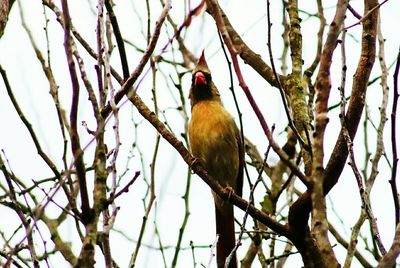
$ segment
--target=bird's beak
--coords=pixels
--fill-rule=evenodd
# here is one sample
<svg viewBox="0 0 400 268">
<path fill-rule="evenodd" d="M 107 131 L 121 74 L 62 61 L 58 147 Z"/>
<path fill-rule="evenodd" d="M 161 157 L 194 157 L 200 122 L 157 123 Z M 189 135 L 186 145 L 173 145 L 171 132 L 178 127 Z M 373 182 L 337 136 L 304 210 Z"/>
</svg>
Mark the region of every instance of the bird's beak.
<svg viewBox="0 0 400 268">
<path fill-rule="evenodd" d="M 194 85 L 197 87 L 197 86 L 201 85 L 205 86 L 207 83 L 205 76 L 200 70 L 199 72 L 195 73 Z"/>
</svg>

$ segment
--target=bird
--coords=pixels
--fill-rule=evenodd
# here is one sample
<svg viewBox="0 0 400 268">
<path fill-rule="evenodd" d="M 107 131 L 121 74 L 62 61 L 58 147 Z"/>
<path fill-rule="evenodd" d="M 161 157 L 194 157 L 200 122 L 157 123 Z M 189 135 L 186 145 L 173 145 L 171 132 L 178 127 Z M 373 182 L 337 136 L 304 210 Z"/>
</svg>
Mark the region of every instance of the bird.
<svg viewBox="0 0 400 268">
<path fill-rule="evenodd" d="M 241 133 L 238 128 L 233 117 L 225 108 L 221 100 L 220 94 L 212 79 L 211 73 L 206 61 L 203 49 L 203 51 L 196 66 L 192 72 L 192 81 L 189 96 L 191 107 L 191 117 L 188 126 L 188 132 L 190 149 L 193 156 L 198 159 L 210 176 L 217 181 L 223 187 L 228 187 L 240 196 L 242 196 L 244 157 L 244 151 Z M 212 191 L 215 207 L 216 234 L 218 237 L 216 248 L 217 258 L 217 267 L 221 268 L 225 267 L 225 263 L 227 258 L 235 246 L 235 237 L 234 212 L 233 205 L 227 201 L 220 198 L 216 193 Z M 237 268 L 237 263 L 236 254 L 234 254 L 228 266 L 230 268 Z"/>
</svg>

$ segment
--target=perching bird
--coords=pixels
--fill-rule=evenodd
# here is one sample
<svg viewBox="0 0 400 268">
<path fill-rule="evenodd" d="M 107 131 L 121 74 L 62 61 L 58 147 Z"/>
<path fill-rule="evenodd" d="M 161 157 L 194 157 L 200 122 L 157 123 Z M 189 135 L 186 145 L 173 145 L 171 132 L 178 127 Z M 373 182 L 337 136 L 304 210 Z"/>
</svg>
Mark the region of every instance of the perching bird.
<svg viewBox="0 0 400 268">
<path fill-rule="evenodd" d="M 242 195 L 244 156 L 244 151 L 240 133 L 232 116 L 227 112 L 222 103 L 219 92 L 212 80 L 211 74 L 206 62 L 203 50 L 203 52 L 195 68 L 192 73 L 192 83 L 189 96 L 191 103 L 191 118 L 188 129 L 189 139 L 192 154 L 202 163 L 211 177 L 215 179 L 224 187 L 229 187 L 233 189 L 237 195 Z M 217 244 L 217 262 L 218 268 L 224 267 L 227 256 L 228 257 L 235 245 L 234 217 L 233 206 L 227 201 L 223 200 L 213 192 L 215 207 L 216 229 L 216 234 L 219 236 Z M 234 255 L 228 267 L 231 268 L 237 267 L 236 255 Z"/>
</svg>

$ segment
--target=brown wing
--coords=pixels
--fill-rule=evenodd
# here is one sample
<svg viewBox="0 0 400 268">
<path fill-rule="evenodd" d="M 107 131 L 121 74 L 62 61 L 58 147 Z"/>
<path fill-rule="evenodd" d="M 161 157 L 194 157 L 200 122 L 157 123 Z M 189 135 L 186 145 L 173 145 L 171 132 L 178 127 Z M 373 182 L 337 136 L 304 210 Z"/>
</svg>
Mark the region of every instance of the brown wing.
<svg viewBox="0 0 400 268">
<path fill-rule="evenodd" d="M 237 127 L 235 132 L 238 147 L 239 161 L 239 166 L 238 173 L 236 181 L 236 194 L 239 194 L 237 195 L 242 196 L 243 185 L 244 169 L 245 161 L 245 157 L 244 144 L 242 140 L 242 136 L 241 133 Z"/>
</svg>

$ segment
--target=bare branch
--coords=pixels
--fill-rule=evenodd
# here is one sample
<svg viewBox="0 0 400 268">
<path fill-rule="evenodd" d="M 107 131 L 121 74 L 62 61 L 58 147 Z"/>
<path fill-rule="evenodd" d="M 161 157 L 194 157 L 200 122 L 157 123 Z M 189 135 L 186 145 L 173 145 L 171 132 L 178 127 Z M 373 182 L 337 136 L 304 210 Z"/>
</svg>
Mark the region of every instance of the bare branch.
<svg viewBox="0 0 400 268">
<path fill-rule="evenodd" d="M 271 146 L 281 159 L 286 163 L 296 176 L 308 187 L 311 186 L 306 178 L 300 171 L 296 165 L 289 159 L 287 155 L 274 140 L 272 133 L 263 115 L 251 93 L 251 92 L 245 81 L 241 71 L 237 57 L 237 52 L 235 47 L 224 23 L 223 14 L 218 5 L 216 1 L 210 0 L 206 2 L 209 9 L 210 8 L 219 30 L 222 36 L 230 54 L 235 72 L 239 81 L 239 85 L 243 90 L 253 110 L 256 115 L 265 134 Z"/>
<path fill-rule="evenodd" d="M 397 109 L 397 104 L 399 96 L 398 83 L 399 72 L 400 68 L 400 47 L 397 57 L 397 61 L 395 71 L 393 76 L 394 78 L 394 94 L 392 106 L 391 119 L 391 126 L 392 156 L 393 164 L 391 177 L 390 181 L 395 210 L 395 219 L 396 225 L 399 225 L 400 219 L 400 203 L 398 194 L 396 178 L 397 178 L 398 159 L 397 152 L 396 124 L 397 118 L 396 119 Z"/>
<path fill-rule="evenodd" d="M 156 23 L 156 25 L 152 35 L 151 40 L 146 49 L 140 61 L 133 72 L 129 77 L 124 83 L 119 91 L 116 92 L 115 97 L 115 103 L 117 103 L 131 90 L 135 90 L 131 88 L 142 72 L 144 67 L 147 63 L 151 56 L 154 50 L 158 40 L 160 33 L 161 28 L 166 17 L 168 13 L 171 8 L 171 2 L 170 0 L 166 2 L 166 3 L 161 14 L 160 15 Z M 103 118 L 106 118 L 111 111 L 111 106 L 109 105 L 105 106 L 101 113 L 102 113 Z"/>
<path fill-rule="evenodd" d="M 80 145 L 79 137 L 77 127 L 78 118 L 79 92 L 79 84 L 73 58 L 73 51 L 70 42 L 71 37 L 70 32 L 71 25 L 70 24 L 71 19 L 69 13 L 68 4 L 66 0 L 63 0 L 62 3 L 64 18 L 65 27 L 64 30 L 64 45 L 66 56 L 67 56 L 68 66 L 71 78 L 73 95 L 72 93 L 72 99 L 70 115 L 70 123 L 71 127 L 70 131 L 71 141 L 72 150 L 75 161 L 75 166 L 77 171 L 77 175 L 80 187 L 81 198 L 82 206 L 82 220 L 85 224 L 92 220 L 92 212 L 90 207 L 86 182 L 86 176 L 85 167 L 83 159 L 83 152 Z"/>
<path fill-rule="evenodd" d="M 135 91 L 131 91 L 128 96 L 129 99 L 138 110 L 141 115 L 153 125 L 164 139 L 174 147 L 193 171 L 201 177 L 205 183 L 209 185 L 211 189 L 223 199 L 230 202 L 244 211 L 248 208 L 249 215 L 263 223 L 278 233 L 287 237 L 291 237 L 291 234 L 286 226 L 280 224 L 263 212 L 258 210 L 252 205 L 248 205 L 248 202 L 237 195 L 228 189 L 224 188 L 215 180 L 210 177 L 204 168 L 189 152 L 184 146 L 165 126 L 157 117 L 145 104 L 137 94 Z"/>
<path fill-rule="evenodd" d="M 398 224 L 396 230 L 392 245 L 386 255 L 383 256 L 379 263 L 378 268 L 393 267 L 396 265 L 396 260 L 400 253 L 400 224 Z"/>
</svg>

